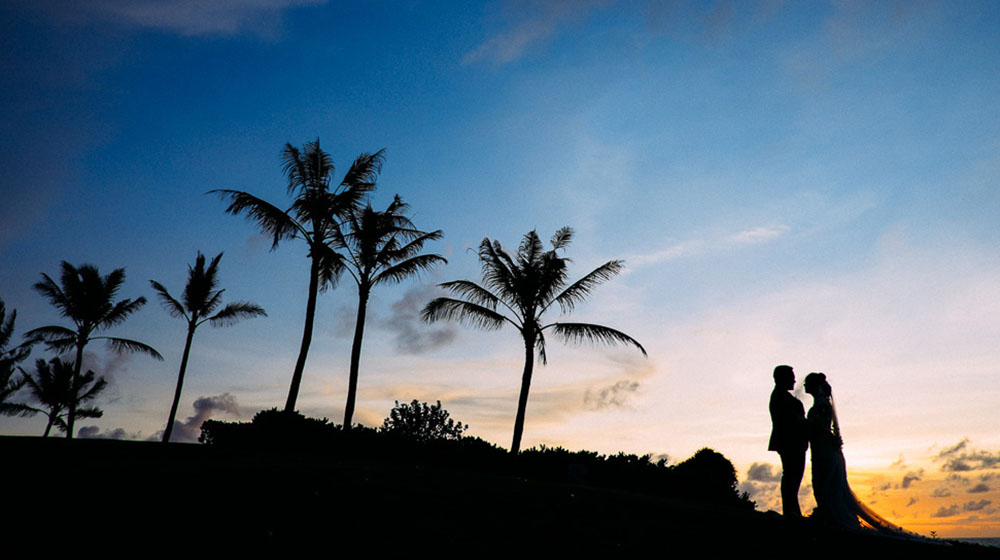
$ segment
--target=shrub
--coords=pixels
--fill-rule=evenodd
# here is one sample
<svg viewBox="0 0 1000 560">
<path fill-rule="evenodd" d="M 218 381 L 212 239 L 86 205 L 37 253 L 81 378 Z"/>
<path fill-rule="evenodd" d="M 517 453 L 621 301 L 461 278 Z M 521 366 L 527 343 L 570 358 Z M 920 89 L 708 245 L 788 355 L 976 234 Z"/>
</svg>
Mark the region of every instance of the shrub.
<svg viewBox="0 0 1000 560">
<path fill-rule="evenodd" d="M 442 408 L 440 400 L 434 406 L 414 399 L 410 404 L 401 404 L 395 400 L 395 407 L 390 411 L 390 415 L 383 422 L 381 431 L 420 441 L 426 441 L 443 439 L 448 440 L 460 440 L 468 426 L 449 418 L 449 413 Z"/>
</svg>

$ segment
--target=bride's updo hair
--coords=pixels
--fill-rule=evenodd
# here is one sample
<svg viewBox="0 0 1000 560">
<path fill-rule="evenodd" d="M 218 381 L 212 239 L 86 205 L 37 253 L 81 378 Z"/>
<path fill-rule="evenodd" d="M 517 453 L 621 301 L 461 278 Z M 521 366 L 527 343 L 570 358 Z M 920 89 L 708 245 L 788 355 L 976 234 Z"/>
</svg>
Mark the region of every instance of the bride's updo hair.
<svg viewBox="0 0 1000 560">
<path fill-rule="evenodd" d="M 814 372 L 807 375 L 804 380 L 804 385 L 807 387 L 813 386 L 821 389 L 823 394 L 827 396 L 832 396 L 832 389 L 827 381 L 824 373 Z"/>
</svg>

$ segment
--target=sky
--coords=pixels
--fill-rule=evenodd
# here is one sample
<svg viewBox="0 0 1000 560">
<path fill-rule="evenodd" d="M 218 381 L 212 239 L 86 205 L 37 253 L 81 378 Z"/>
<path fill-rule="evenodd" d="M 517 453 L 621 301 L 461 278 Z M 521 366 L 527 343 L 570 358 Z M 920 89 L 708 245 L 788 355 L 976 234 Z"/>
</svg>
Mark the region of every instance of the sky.
<svg viewBox="0 0 1000 560">
<path fill-rule="evenodd" d="M 246 218 L 228 215 L 212 189 L 240 189 L 287 206 L 281 148 L 320 139 L 342 174 L 357 155 L 385 148 L 386 159 L 371 204 L 384 208 L 397 193 L 409 204 L 417 228 L 445 231 L 443 239 L 426 247 L 450 262 L 419 278 L 375 291 L 369 309 L 355 421 L 379 426 L 396 401 L 438 401 L 475 436 L 509 447 L 524 356 L 516 331 L 482 332 L 449 323 L 422 324 L 417 314 L 444 281 L 480 278 L 476 249 L 486 237 L 513 249 L 530 229 L 546 240 L 563 225 L 575 228 L 569 275 L 575 279 L 611 259 L 624 259 L 626 269 L 575 310 L 572 319 L 608 325 L 634 336 L 649 351 L 549 344 L 549 364 L 535 369 L 522 444 L 665 456 L 674 464 L 709 446 L 730 458 L 759 509 L 781 509 L 776 485 L 781 461 L 767 449 L 772 368 L 785 362 L 796 368 L 798 397 L 806 372 L 825 371 L 834 393 L 852 489 L 877 512 L 910 530 L 947 537 L 1000 536 L 1000 320 L 1000 6 L 992 2 L 691 2 L 673 1 L 325 2 L 318 0 L 13 1 L 0 8 L 0 298 L 17 313 L 16 333 L 65 321 L 32 287 L 45 273 L 57 279 L 61 261 L 127 271 L 120 298 L 147 297 L 146 307 L 106 334 L 142 340 L 163 353 L 163 363 L 141 355 L 115 356 L 98 344 L 88 345 L 87 365 L 109 380 L 101 418 L 78 421 L 81 436 L 150 439 L 164 430 L 186 328 L 160 308 L 148 281 L 156 280 L 178 295 L 197 253 L 223 254 L 219 276 L 228 301 L 255 301 L 269 314 L 228 328 L 201 327 L 196 333 L 174 440 L 195 441 L 204 418 L 246 422 L 259 410 L 283 406 L 302 333 L 309 268 L 303 243 L 286 241 L 275 250 Z M 316 327 L 297 406 L 309 416 L 342 420 L 357 292 L 349 277 L 319 297 Z M 41 435 L 44 419 L 0 418 L 0 434 Z M 808 471 L 800 494 L 805 512 L 812 506 Z M 52 356 L 38 346 L 25 366 Z"/>
</svg>

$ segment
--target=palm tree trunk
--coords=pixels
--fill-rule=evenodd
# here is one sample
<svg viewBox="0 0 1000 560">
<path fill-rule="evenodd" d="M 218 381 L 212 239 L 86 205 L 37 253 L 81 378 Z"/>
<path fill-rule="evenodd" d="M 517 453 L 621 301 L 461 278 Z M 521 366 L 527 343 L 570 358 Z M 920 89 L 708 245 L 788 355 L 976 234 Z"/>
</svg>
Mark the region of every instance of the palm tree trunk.
<svg viewBox="0 0 1000 560">
<path fill-rule="evenodd" d="M 534 340 L 525 339 L 525 362 L 518 404 L 517 414 L 515 421 L 511 453 L 515 455 L 519 452 L 524 425 L 525 415 L 534 362 Z"/>
<path fill-rule="evenodd" d="M 43 438 L 48 437 L 50 433 L 51 427 L 53 424 L 53 418 L 50 416 L 44 432 L 43 434 Z"/>
<path fill-rule="evenodd" d="M 77 346 L 76 359 L 68 397 L 69 397 L 67 421 L 67 439 L 72 439 L 74 428 L 77 399 L 77 385 L 82 366 L 83 352 L 86 341 L 78 341 Z"/>
<path fill-rule="evenodd" d="M 183 382 L 190 351 L 196 326 L 195 322 L 190 322 L 185 346 L 179 371 L 177 383 L 173 400 L 167 423 L 162 440 L 165 443 L 169 442 L 177 411 L 182 390 Z"/>
<path fill-rule="evenodd" d="M 294 412 L 303 372 L 312 336 L 319 281 L 319 254 L 313 254 L 310 272 L 310 281 L 308 295 L 304 330 L 299 355 L 297 359 L 285 408 L 285 412 Z"/>
<path fill-rule="evenodd" d="M 369 298 L 369 289 L 359 286 L 359 300 L 354 337 L 352 346 L 349 379 L 349 385 L 343 427 L 346 431 L 350 429 L 355 406 L 359 372 L 359 366 L 366 315 L 367 302 Z"/>
</svg>

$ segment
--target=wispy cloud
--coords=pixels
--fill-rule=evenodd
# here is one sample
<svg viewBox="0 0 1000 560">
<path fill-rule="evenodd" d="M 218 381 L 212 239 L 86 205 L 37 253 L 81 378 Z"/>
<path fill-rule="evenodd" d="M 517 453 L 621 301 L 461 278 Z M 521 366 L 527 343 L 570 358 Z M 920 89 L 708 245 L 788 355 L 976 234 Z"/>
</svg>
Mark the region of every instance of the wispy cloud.
<svg viewBox="0 0 1000 560">
<path fill-rule="evenodd" d="M 467 64 L 485 61 L 500 65 L 512 62 L 522 57 L 529 49 L 541 44 L 570 24 L 585 22 L 594 9 L 610 4 L 607 0 L 547 0 L 531 2 L 519 2 L 508 5 L 509 12 L 518 14 L 517 21 L 510 28 L 492 35 L 463 57 L 463 63 Z"/>
<path fill-rule="evenodd" d="M 58 1 L 45 3 L 39 8 L 52 18 L 73 23 L 84 24 L 110 22 L 126 28 L 154 30 L 186 36 L 228 36 L 249 33 L 264 36 L 271 36 L 279 29 L 283 13 L 292 8 L 323 4 L 327 0 L 219 0 L 211 2 L 196 0 L 94 0 L 89 2 Z"/>
<path fill-rule="evenodd" d="M 755 246 L 772 242 L 780 238 L 789 232 L 791 228 L 783 224 L 770 224 L 719 235 L 703 239 L 692 239 L 675 242 L 662 249 L 649 252 L 629 255 L 625 259 L 631 269 L 658 264 L 675 260 L 723 251 L 739 247 Z"/>
</svg>

